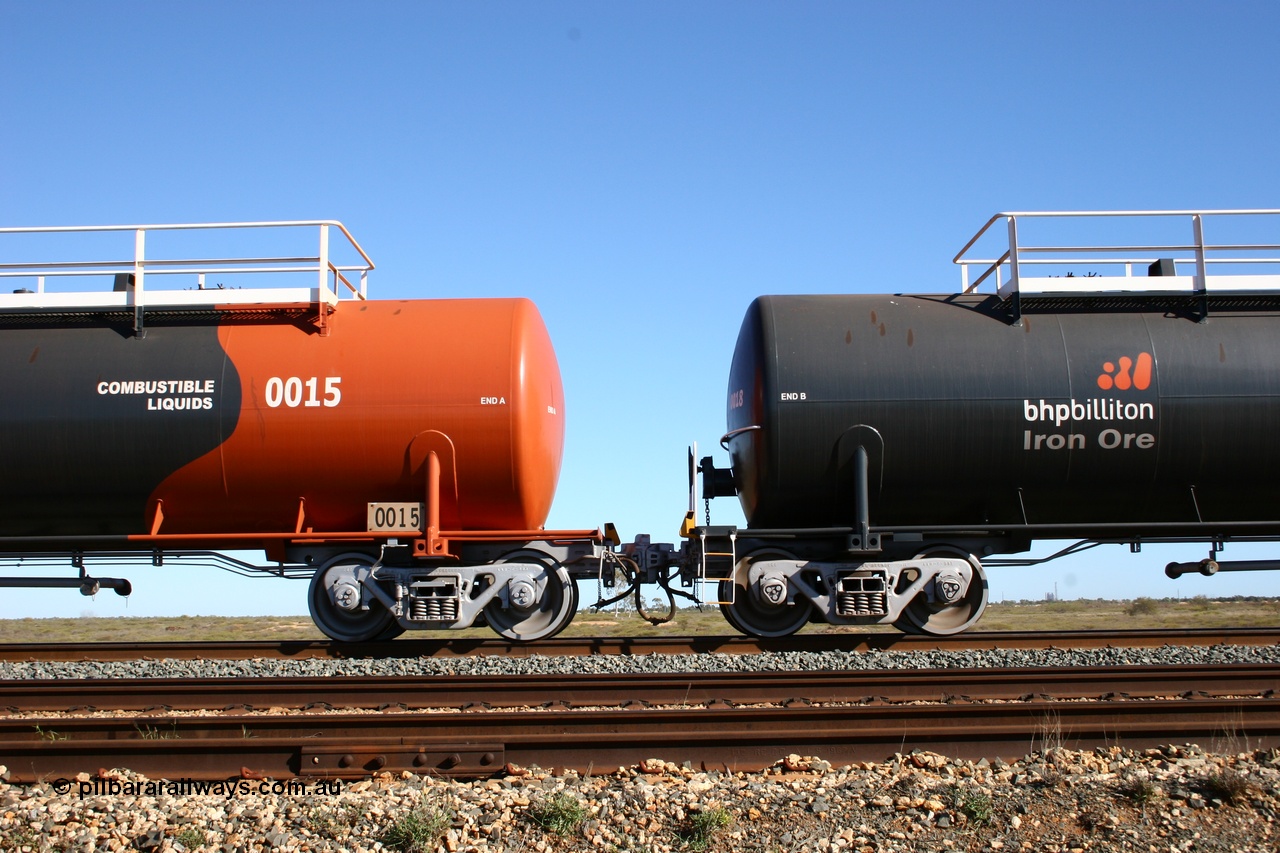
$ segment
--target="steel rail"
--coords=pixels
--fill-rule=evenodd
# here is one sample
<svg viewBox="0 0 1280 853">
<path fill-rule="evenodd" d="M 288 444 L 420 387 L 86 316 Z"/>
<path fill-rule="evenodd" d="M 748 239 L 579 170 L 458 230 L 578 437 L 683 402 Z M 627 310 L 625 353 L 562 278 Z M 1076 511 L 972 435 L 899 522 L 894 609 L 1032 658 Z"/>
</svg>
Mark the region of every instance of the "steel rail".
<svg viewBox="0 0 1280 853">
<path fill-rule="evenodd" d="M 103 679 L 0 681 L 0 709 L 13 713 L 51 712 L 232 709 L 236 710 L 301 709 L 311 707 L 380 709 L 442 709 L 534 707 L 605 707 L 632 704 L 687 706 L 764 704 L 953 702 L 1166 698 L 1180 696 L 1211 697 L 1267 697 L 1280 692 L 1280 665 L 1237 664 L 1189 667 L 1145 666 L 1024 669 L 955 669 L 741 673 L 730 672 L 685 674 L 365 677 L 319 678 Z"/>
<path fill-rule="evenodd" d="M 1190 740 L 1228 751 L 1280 746 L 1280 698 L 1235 700 L 1217 699 L 1134 702 L 1034 702 L 987 705 L 925 705 L 811 708 L 634 710 L 408 714 L 356 714 L 205 717 L 59 718 L 0 722 L 0 756 L 15 783 L 60 779 L 65 792 L 79 773 L 103 776 L 109 768 L 126 767 L 153 779 L 353 778 L 384 770 L 484 778 L 511 764 L 602 773 L 656 759 L 707 769 L 755 772 L 792 753 L 817 756 L 837 765 L 885 758 L 922 749 L 955 758 L 1014 758 L 1050 748 L 1147 747 Z"/>
<path fill-rule="evenodd" d="M 42 643 L 0 643 L 0 661 L 99 661 L 153 659 L 254 659 L 463 657 L 477 655 L 500 655 L 510 657 L 720 653 L 745 654 L 766 652 L 887 651 L 1139 647 L 1280 644 L 1280 627 L 1260 628 L 1156 629 L 1131 631 L 971 632 L 945 637 L 906 635 L 895 631 L 804 634 L 771 640 L 739 636 L 607 637 L 559 637 L 530 644 L 485 637 L 402 638 L 392 642 L 351 644 L 320 640 L 249 641 Z"/>
</svg>

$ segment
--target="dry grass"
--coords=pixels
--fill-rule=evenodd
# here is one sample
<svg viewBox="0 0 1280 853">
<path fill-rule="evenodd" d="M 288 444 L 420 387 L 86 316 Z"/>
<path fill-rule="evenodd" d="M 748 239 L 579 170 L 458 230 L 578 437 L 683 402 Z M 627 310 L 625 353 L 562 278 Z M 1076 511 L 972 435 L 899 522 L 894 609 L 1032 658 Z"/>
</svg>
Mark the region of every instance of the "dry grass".
<svg viewBox="0 0 1280 853">
<path fill-rule="evenodd" d="M 1280 625 L 1280 599 L 1247 597 L 1216 599 L 1199 597 L 1191 599 L 1144 599 L 1142 608 L 1129 601 L 1082 600 L 991 604 L 976 628 L 985 631 L 1172 628 L 1181 627 L 1266 627 Z M 96 617 L 0 620 L 0 642 L 204 641 L 241 640 L 324 639 L 308 617 L 182 617 L 144 618 L 129 617 L 101 618 Z M 721 635 L 731 633 L 716 607 L 700 613 L 693 609 L 681 609 L 672 622 L 654 627 L 633 614 L 580 613 L 563 636 L 615 637 Z M 850 628 L 811 624 L 804 632 L 867 631 L 868 627 Z M 460 637 L 493 637 L 487 628 L 450 633 Z M 428 632 L 419 636 L 445 637 L 442 632 Z M 894 630 L 874 626 L 872 630 Z"/>
<path fill-rule="evenodd" d="M 312 639 L 324 639 L 322 635 L 307 616 L 277 617 L 129 617 L 33 618 L 0 620 L 0 642 L 145 642 Z"/>
<path fill-rule="evenodd" d="M 1246 627 L 1266 627 L 1280 625 L 1280 599 L 1252 597 L 1213 599 L 1199 596 L 1191 599 L 1141 599 L 1135 601 L 1075 600 L 1068 601 L 1003 603 L 990 605 L 976 628 L 983 631 L 1103 629 L 1136 629 Z"/>
</svg>

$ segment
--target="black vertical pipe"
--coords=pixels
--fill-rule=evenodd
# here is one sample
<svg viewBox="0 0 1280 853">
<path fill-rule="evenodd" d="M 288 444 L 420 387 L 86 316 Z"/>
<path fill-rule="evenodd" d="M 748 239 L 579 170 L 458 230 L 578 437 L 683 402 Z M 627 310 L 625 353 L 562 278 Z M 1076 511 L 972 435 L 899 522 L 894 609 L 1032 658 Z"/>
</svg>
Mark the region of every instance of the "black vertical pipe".
<svg viewBox="0 0 1280 853">
<path fill-rule="evenodd" d="M 863 445 L 859 445 L 856 450 L 854 458 L 854 463 L 856 515 L 860 550 L 870 550 L 870 535 L 869 490 L 868 482 L 869 474 L 869 465 L 867 451 Z"/>
</svg>

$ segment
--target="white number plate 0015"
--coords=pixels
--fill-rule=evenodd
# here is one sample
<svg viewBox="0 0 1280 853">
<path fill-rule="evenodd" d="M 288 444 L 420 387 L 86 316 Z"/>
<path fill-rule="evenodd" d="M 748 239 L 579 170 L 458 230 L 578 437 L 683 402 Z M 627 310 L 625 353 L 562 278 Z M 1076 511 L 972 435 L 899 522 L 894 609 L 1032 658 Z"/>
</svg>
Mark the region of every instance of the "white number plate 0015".
<svg viewBox="0 0 1280 853">
<path fill-rule="evenodd" d="M 423 504 L 408 502 L 369 502 L 368 506 L 367 527 L 368 532 L 391 532 L 422 531 Z"/>
</svg>

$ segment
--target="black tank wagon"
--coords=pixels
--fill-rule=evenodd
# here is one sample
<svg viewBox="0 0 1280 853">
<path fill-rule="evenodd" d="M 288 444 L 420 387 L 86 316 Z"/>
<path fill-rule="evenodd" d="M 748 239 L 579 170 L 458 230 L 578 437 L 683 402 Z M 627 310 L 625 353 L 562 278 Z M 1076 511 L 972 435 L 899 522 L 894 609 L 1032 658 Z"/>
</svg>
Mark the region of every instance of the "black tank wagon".
<svg viewBox="0 0 1280 853">
<path fill-rule="evenodd" d="M 985 558 L 1027 550 L 1035 539 L 1080 539 L 1079 548 L 1102 542 L 1202 541 L 1214 548 L 1209 562 L 1170 565 L 1169 572 L 1275 566 L 1216 562 L 1216 551 L 1231 539 L 1280 537 L 1280 285 L 1265 263 L 1272 244 L 1216 246 L 1203 242 L 1203 220 L 1240 214 L 1172 212 L 1143 216 L 1191 222 L 1193 241 L 1144 248 L 1176 257 L 1132 257 L 1144 247 L 1032 248 L 1017 243 L 1017 221 L 1045 215 L 1005 214 L 1011 245 L 987 270 L 1010 275 L 995 294 L 915 295 L 765 296 L 753 301 L 742 324 L 730 373 L 727 409 L 729 471 L 701 462 L 706 496 L 737 495 L 749 525 L 740 531 L 701 527 L 713 564 L 733 563 L 733 584 L 720 587 L 728 620 L 750 633 L 782 636 L 815 619 L 834 622 L 891 621 L 905 630 L 948 634 L 973 625 L 986 605 Z M 1047 263 L 1073 275 L 1033 277 Z"/>
</svg>

